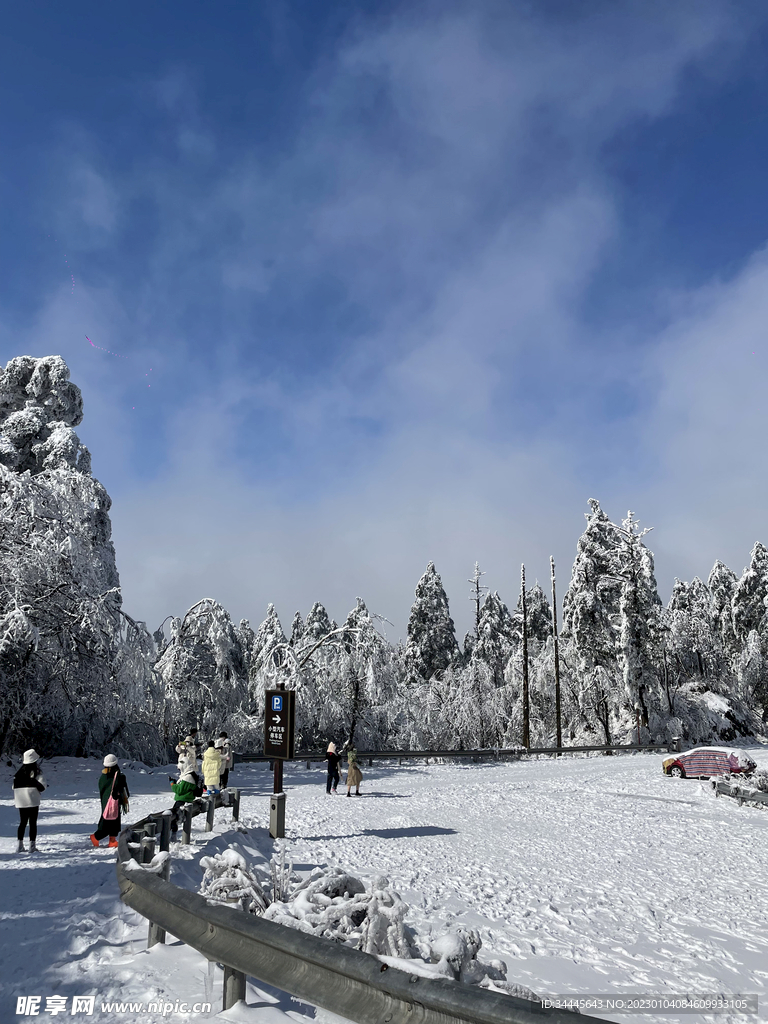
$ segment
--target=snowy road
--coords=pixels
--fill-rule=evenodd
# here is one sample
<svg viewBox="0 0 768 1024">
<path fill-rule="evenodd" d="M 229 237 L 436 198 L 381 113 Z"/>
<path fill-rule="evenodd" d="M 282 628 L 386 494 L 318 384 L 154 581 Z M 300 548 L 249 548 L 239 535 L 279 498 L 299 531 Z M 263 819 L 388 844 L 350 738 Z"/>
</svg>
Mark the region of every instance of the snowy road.
<svg viewBox="0 0 768 1024">
<path fill-rule="evenodd" d="M 758 993 L 762 999 L 758 1018 L 724 1014 L 709 1018 L 687 1014 L 687 1023 L 768 1020 L 768 812 L 714 797 L 705 783 L 663 777 L 658 754 L 489 764 L 384 766 L 366 770 L 361 799 L 325 795 L 323 770 L 296 764 L 286 769 L 288 854 L 300 872 L 322 864 L 339 865 L 366 880 L 383 871 L 413 909 L 409 921 L 421 932 L 440 931 L 446 922 L 465 922 L 481 931 L 481 959 L 505 959 L 509 978 L 542 994 L 633 993 L 662 994 Z M 98 812 L 94 794 L 99 767 L 94 760 L 56 759 L 45 767 L 52 784 L 41 815 L 41 853 L 35 858 L 12 854 L 16 813 L 9 799 L 0 803 L 3 826 L 2 875 L 0 1020 L 14 1020 L 18 995 L 67 996 L 97 993 L 95 1019 L 151 1023 L 145 1011 L 98 1013 L 102 1001 L 212 1000 L 214 1014 L 220 1005 L 220 977 L 212 978 L 203 959 L 178 943 L 145 951 L 146 925 L 117 900 L 113 853 L 91 850 L 87 838 Z M 264 765 L 243 766 L 230 780 L 243 788 L 241 819 L 264 849 L 271 778 Z M 249 985 L 249 1010 L 217 1017 L 266 1024 L 304 1019 L 309 1009 Z M 167 771 L 148 774 L 128 770 L 132 820 L 169 803 Z M 199 856 L 208 838 L 196 819 L 193 846 L 185 853 L 174 846 L 174 858 Z M 228 811 L 217 811 L 216 846 L 231 832 Z M 622 1015 L 625 1024 L 670 1018 Z M 175 1013 L 165 1020 L 203 1019 L 200 1014 Z M 768 750 L 758 748 L 752 755 L 768 768 Z M 195 879 L 189 863 L 175 880 Z"/>
</svg>

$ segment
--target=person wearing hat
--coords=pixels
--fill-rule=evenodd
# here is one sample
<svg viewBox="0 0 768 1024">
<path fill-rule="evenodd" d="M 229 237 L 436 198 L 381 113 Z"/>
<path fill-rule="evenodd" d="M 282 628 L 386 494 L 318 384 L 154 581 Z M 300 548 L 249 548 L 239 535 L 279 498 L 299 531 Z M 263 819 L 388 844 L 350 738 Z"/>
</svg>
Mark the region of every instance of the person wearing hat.
<svg viewBox="0 0 768 1024">
<path fill-rule="evenodd" d="M 109 840 L 108 847 L 118 847 L 117 837 L 121 829 L 121 813 L 128 810 L 128 804 L 129 792 L 126 777 L 119 770 L 117 757 L 113 754 L 107 754 L 103 762 L 104 767 L 99 779 L 99 788 L 102 812 L 96 831 L 89 837 L 94 847 L 99 847 L 100 840 L 108 836 Z M 104 812 L 111 795 L 118 801 L 118 813 L 115 819 L 105 819 Z"/>
<path fill-rule="evenodd" d="M 335 742 L 330 741 L 328 745 L 325 757 L 328 762 L 326 788 L 326 794 L 336 793 L 338 785 L 340 780 L 339 765 L 342 759 L 341 755 L 337 753 Z"/>
<path fill-rule="evenodd" d="M 37 824 L 40 800 L 40 795 L 47 786 L 40 768 L 39 756 L 33 748 L 23 753 L 23 764 L 16 773 L 13 781 L 14 803 L 19 812 L 20 820 L 17 835 L 18 842 L 17 853 L 26 852 L 23 841 L 27 825 L 29 825 L 30 852 L 36 852 Z"/>
<path fill-rule="evenodd" d="M 216 747 L 221 751 L 222 761 L 220 784 L 222 789 L 226 789 L 228 784 L 228 778 L 230 770 L 232 767 L 232 749 L 230 741 L 226 732 L 220 732 L 218 740 L 216 742 Z"/>
</svg>

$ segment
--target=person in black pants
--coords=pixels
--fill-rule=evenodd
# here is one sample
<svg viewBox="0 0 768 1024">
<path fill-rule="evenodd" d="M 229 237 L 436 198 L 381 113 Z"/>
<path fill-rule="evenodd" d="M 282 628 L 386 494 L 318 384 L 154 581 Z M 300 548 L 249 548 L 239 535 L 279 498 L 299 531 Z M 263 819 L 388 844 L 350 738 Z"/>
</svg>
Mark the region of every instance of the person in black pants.
<svg viewBox="0 0 768 1024">
<path fill-rule="evenodd" d="M 45 780 L 39 767 L 39 757 L 34 749 L 28 749 L 23 756 L 23 764 L 16 773 L 13 780 L 14 802 L 21 818 L 17 834 L 18 843 L 17 852 L 25 852 L 23 841 L 27 825 L 29 828 L 30 852 L 36 852 L 37 824 L 41 792 L 45 790 Z"/>
<path fill-rule="evenodd" d="M 99 779 L 99 790 L 102 812 L 96 831 L 90 836 L 90 840 L 94 847 L 98 847 L 101 839 L 109 837 L 108 847 L 117 847 L 118 843 L 117 837 L 121 830 L 121 812 L 128 809 L 129 790 L 125 776 L 119 769 L 117 757 L 113 754 L 107 754 L 103 762 L 104 767 Z M 110 796 L 114 796 L 118 804 L 118 813 L 116 818 L 107 819 L 103 816 Z"/>
<path fill-rule="evenodd" d="M 338 784 L 340 780 L 339 767 L 341 760 L 341 755 L 337 754 L 335 744 L 330 741 L 324 758 L 328 761 L 326 794 L 336 793 Z"/>
</svg>

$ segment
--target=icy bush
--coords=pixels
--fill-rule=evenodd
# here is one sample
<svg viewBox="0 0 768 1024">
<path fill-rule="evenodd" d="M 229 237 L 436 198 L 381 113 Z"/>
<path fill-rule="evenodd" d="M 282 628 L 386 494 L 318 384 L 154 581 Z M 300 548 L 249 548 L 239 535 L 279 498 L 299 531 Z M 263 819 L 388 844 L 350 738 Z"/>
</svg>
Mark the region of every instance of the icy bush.
<svg viewBox="0 0 768 1024">
<path fill-rule="evenodd" d="M 404 922 L 408 907 L 383 876 L 376 876 L 368 892 L 360 880 L 339 868 L 319 869 L 314 870 L 308 879 L 293 888 L 286 902 L 274 902 L 264 914 L 265 918 L 290 927 L 334 941 L 347 943 L 366 952 L 409 958 L 414 950 L 413 934 Z"/>
<path fill-rule="evenodd" d="M 746 781 L 747 786 L 760 792 L 768 793 L 768 770 L 764 769 L 758 769 L 750 775 Z M 738 779 L 739 783 L 743 784 L 741 775 Z"/>
<path fill-rule="evenodd" d="M 260 915 L 268 908 L 270 900 L 254 875 L 249 869 L 244 857 L 232 848 L 221 853 L 201 858 L 200 864 L 205 871 L 199 892 L 211 902 L 227 905 L 238 904 L 248 912 Z"/>
</svg>

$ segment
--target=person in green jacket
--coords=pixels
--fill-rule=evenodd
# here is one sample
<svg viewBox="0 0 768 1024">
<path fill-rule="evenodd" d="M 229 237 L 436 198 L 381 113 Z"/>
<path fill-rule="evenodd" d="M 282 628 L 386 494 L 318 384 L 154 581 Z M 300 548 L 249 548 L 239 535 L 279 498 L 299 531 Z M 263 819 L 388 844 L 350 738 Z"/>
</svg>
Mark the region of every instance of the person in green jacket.
<svg viewBox="0 0 768 1024">
<path fill-rule="evenodd" d="M 193 802 L 197 794 L 198 784 L 195 774 L 190 770 L 181 775 L 178 781 L 172 782 L 171 787 L 175 800 L 172 810 L 172 818 L 171 829 L 174 834 L 178 829 L 178 811 L 184 804 Z"/>
<path fill-rule="evenodd" d="M 119 770 L 117 757 L 113 754 L 107 754 L 103 762 L 104 767 L 99 779 L 99 790 L 102 813 L 96 831 L 89 837 L 94 847 L 99 847 L 101 838 L 109 837 L 108 847 L 116 847 L 118 843 L 117 837 L 121 830 L 121 817 L 122 811 L 127 811 L 129 806 L 128 799 L 130 795 L 125 775 Z M 111 795 L 118 801 L 118 813 L 115 819 L 104 819 L 104 812 Z"/>
</svg>

